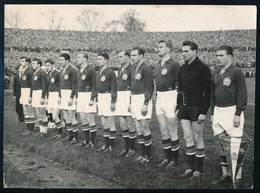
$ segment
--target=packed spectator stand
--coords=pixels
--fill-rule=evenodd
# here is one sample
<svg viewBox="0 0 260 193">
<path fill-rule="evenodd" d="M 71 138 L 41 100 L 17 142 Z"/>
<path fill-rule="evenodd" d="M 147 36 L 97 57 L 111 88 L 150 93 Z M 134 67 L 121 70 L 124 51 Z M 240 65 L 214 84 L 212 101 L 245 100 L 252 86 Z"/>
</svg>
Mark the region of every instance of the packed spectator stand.
<svg viewBox="0 0 260 193">
<path fill-rule="evenodd" d="M 170 39 L 173 43 L 173 58 L 177 61 L 182 64 L 181 49 L 182 42 L 185 40 L 190 40 L 196 42 L 199 46 L 199 56 L 202 61 L 209 65 L 212 70 L 215 65 L 215 49 L 222 45 L 231 45 L 234 49 L 234 61 L 245 73 L 246 77 L 255 77 L 256 53 L 256 30 L 234 30 L 228 31 L 174 32 L 134 32 L 130 33 L 122 32 L 88 32 L 72 31 L 17 29 L 5 29 L 5 41 L 4 46 L 5 50 L 4 54 L 5 74 L 11 81 L 11 77 L 15 72 L 15 67 L 17 66 L 20 56 L 24 55 L 33 58 L 37 57 L 44 61 L 48 58 L 54 59 L 56 63 L 61 50 L 68 50 L 71 54 L 72 62 L 76 62 L 75 57 L 78 52 L 82 51 L 86 51 L 90 57 L 89 61 L 94 64 L 98 52 L 103 51 L 109 51 L 111 59 L 109 64 L 115 68 L 119 65 L 116 59 L 118 50 L 128 50 L 136 46 L 145 48 L 146 52 L 145 58 L 150 65 L 155 65 L 159 59 L 155 51 L 156 43 L 162 39 Z"/>
</svg>

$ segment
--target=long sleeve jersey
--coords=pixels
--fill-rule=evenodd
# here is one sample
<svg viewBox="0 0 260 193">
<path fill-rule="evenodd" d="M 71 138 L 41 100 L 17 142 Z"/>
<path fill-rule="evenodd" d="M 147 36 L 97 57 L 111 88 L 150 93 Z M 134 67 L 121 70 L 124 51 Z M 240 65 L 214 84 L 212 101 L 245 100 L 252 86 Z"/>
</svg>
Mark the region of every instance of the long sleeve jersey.
<svg viewBox="0 0 260 193">
<path fill-rule="evenodd" d="M 79 69 L 78 74 L 78 92 L 91 92 L 91 100 L 95 101 L 94 100 L 96 95 L 96 73 L 94 69 L 91 65 L 89 65 L 81 71 Z"/>
<path fill-rule="evenodd" d="M 217 70 L 213 72 L 212 83 L 211 107 L 211 109 L 212 115 L 214 112 L 214 106 L 223 107 L 233 106 L 236 105 L 236 110 L 235 115 L 236 115 L 240 116 L 241 112 L 245 110 L 247 105 L 247 89 L 244 75 L 242 71 L 234 65 L 230 65 L 225 71 L 222 75 L 221 70 L 222 69 L 217 69 Z"/>
<path fill-rule="evenodd" d="M 61 90 L 64 89 L 73 91 L 71 93 L 71 94 L 70 98 L 74 98 L 75 95 L 76 97 L 78 90 L 78 86 L 77 73 L 77 69 L 70 64 L 70 65 L 67 66 L 62 70 L 60 78 L 61 86 Z"/>
<path fill-rule="evenodd" d="M 144 94 L 145 96 L 144 105 L 147 105 L 151 99 L 152 97 L 153 91 L 154 89 L 153 76 L 152 72 L 149 66 L 144 62 L 137 68 L 136 66 L 132 73 L 131 80 L 131 94 L 135 95 L 138 94 Z"/>
<path fill-rule="evenodd" d="M 179 71 L 179 80 L 178 91 L 180 92 L 184 92 L 185 94 L 186 102 L 187 106 L 197 106 L 201 107 L 200 112 L 200 114 L 202 114 L 206 115 L 210 104 L 211 82 L 211 73 L 208 66 L 202 62 L 196 57 L 189 65 L 187 64 L 182 65 Z M 180 105 L 180 96 L 182 95 L 178 95 L 177 100 L 178 105 Z"/>
<path fill-rule="evenodd" d="M 108 67 L 102 71 L 98 71 L 96 78 L 96 88 L 98 93 L 111 93 L 111 103 L 115 103 L 117 99 L 117 80 L 115 72 L 110 68 Z"/>
<path fill-rule="evenodd" d="M 35 90 L 42 90 L 42 93 L 41 98 L 45 98 L 46 94 L 47 94 L 48 86 L 48 79 L 47 75 L 48 76 L 46 72 L 41 69 L 37 69 L 33 74 L 32 79 L 32 83 L 30 97 L 32 97 L 32 92 Z"/>
<path fill-rule="evenodd" d="M 48 74 L 49 76 L 49 81 L 48 88 L 48 92 L 58 92 L 59 94 L 59 98 L 60 96 L 60 78 L 61 72 L 56 69 L 54 69 Z"/>
<path fill-rule="evenodd" d="M 175 90 L 176 86 L 177 86 L 178 76 L 179 71 L 180 67 L 179 63 L 176 62 L 171 58 L 162 64 L 161 65 L 161 60 L 157 65 L 156 64 L 154 76 L 155 74 L 156 90 L 159 91 L 164 91 Z"/>
<path fill-rule="evenodd" d="M 119 69 L 118 74 L 118 91 L 126 91 L 131 89 L 131 78 L 133 67 L 130 63 L 123 69 L 124 68 Z"/>
<path fill-rule="evenodd" d="M 31 68 L 27 67 L 22 74 L 21 84 L 21 88 L 31 88 L 32 80 L 33 72 Z"/>
</svg>

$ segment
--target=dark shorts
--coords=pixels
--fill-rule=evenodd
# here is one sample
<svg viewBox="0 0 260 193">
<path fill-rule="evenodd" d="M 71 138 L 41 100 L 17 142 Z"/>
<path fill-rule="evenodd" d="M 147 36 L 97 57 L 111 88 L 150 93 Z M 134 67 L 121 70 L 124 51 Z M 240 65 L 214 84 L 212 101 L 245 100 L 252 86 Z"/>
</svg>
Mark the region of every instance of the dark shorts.
<svg viewBox="0 0 260 193">
<path fill-rule="evenodd" d="M 186 106 L 180 105 L 178 114 L 177 118 L 180 119 L 184 119 L 192 121 L 197 121 L 200 113 L 200 107 L 198 106 Z"/>
</svg>

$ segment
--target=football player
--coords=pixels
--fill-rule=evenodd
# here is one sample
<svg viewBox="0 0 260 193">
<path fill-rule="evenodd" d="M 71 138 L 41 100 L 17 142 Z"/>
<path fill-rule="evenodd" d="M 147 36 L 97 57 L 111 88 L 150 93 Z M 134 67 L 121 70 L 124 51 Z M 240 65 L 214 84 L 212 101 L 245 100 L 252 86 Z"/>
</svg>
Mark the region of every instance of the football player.
<svg viewBox="0 0 260 193">
<path fill-rule="evenodd" d="M 162 142 L 164 150 L 165 158 L 158 166 L 161 167 L 169 168 L 178 164 L 178 152 L 180 147 L 179 143 L 179 139 L 177 131 L 177 124 L 175 111 L 177 104 L 177 92 L 176 90 L 177 86 L 178 76 L 180 65 L 171 58 L 170 54 L 172 47 L 172 41 L 166 41 L 162 40 L 158 42 L 157 53 L 161 59 L 155 68 L 155 78 L 157 94 L 156 109 L 157 118 L 159 123 L 162 137 Z"/>
<path fill-rule="evenodd" d="M 134 147 L 136 135 L 136 131 L 135 127 L 132 126 L 132 122 L 133 122 L 131 113 L 128 111 L 128 107 L 130 103 L 130 98 L 131 80 L 131 76 L 133 68 L 132 64 L 130 62 L 130 55 L 128 51 L 122 51 L 118 53 L 118 59 L 121 66 L 121 67 L 118 71 L 118 92 L 117 103 L 116 114 L 119 118 L 120 126 L 122 130 L 122 133 L 125 144 L 125 149 L 124 149 L 117 155 L 120 155 L 128 157 L 132 156 L 135 154 Z"/>
<path fill-rule="evenodd" d="M 106 53 L 100 53 L 99 55 L 98 53 L 97 63 L 98 61 L 97 68 L 98 70 L 96 78 L 96 86 L 98 97 L 98 116 L 100 116 L 102 125 L 103 127 L 103 134 L 105 142 L 105 144 L 97 151 L 101 152 L 109 152 L 113 151 L 114 147 L 114 143 L 116 136 L 116 129 L 114 121 L 115 111 L 116 107 L 117 93 L 117 81 L 115 72 L 110 68 L 108 66 L 109 55 Z"/>
<path fill-rule="evenodd" d="M 135 67 L 132 73 L 131 80 L 131 101 L 130 110 L 134 119 L 138 137 L 138 142 L 140 146 L 141 151 L 141 155 L 136 159 L 141 163 L 149 163 L 151 159 L 151 152 L 152 138 L 149 126 L 150 121 L 152 114 L 152 98 L 154 87 L 153 80 L 153 76 L 150 68 L 144 61 L 144 55 L 145 51 L 141 48 L 136 47 L 131 50 L 130 57 Z"/>
<path fill-rule="evenodd" d="M 77 107 L 77 112 L 80 113 L 80 117 L 82 126 L 83 133 L 85 138 L 82 144 L 82 146 L 90 147 L 94 147 L 95 145 L 96 131 L 96 126 L 94 116 L 96 112 L 95 96 L 96 94 L 96 73 L 94 69 L 91 65 L 87 63 L 88 57 L 87 53 L 82 52 L 77 55 L 77 60 L 79 67 L 80 65 L 80 69 L 78 72 L 78 86 Z"/>
</svg>

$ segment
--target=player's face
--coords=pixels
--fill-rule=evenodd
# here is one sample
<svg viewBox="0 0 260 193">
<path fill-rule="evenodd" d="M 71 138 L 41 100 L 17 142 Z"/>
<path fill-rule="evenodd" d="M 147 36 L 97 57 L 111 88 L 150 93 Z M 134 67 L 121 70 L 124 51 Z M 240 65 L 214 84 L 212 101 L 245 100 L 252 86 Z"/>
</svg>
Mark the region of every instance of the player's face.
<svg viewBox="0 0 260 193">
<path fill-rule="evenodd" d="M 46 69 L 48 72 L 52 70 L 53 69 L 53 65 L 50 63 L 45 63 Z"/>
<path fill-rule="evenodd" d="M 125 63 L 126 61 L 127 63 L 128 58 L 129 57 L 125 55 L 124 52 L 120 52 L 118 55 L 118 60 L 121 65 Z"/>
<path fill-rule="evenodd" d="M 224 66 L 228 64 L 229 62 L 230 64 L 231 59 L 231 55 L 227 55 L 226 51 L 224 50 L 219 50 L 216 52 L 217 62 L 217 66 L 223 67 Z"/>
<path fill-rule="evenodd" d="M 20 65 L 18 69 L 18 71 L 20 74 L 23 70 L 23 67 Z"/>
<path fill-rule="evenodd" d="M 183 46 L 182 49 L 182 54 L 184 61 L 188 61 L 192 59 L 196 54 L 196 50 L 191 50 L 191 47 L 189 46 Z"/>
<path fill-rule="evenodd" d="M 37 62 L 38 61 L 32 61 L 32 69 L 35 70 L 40 66 Z"/>
<path fill-rule="evenodd" d="M 132 50 L 130 56 L 133 63 L 136 64 L 142 59 L 143 55 L 139 55 L 138 50 Z"/>
<path fill-rule="evenodd" d="M 76 60 L 77 58 L 77 64 L 81 65 L 82 64 L 86 61 L 86 58 L 82 56 L 84 55 L 82 54 L 78 54 Z"/>
<path fill-rule="evenodd" d="M 64 57 L 60 57 L 59 62 L 61 66 L 61 67 L 65 67 L 67 64 L 67 62 Z"/>
<path fill-rule="evenodd" d="M 107 60 L 102 56 L 98 56 L 97 61 L 97 66 L 101 66 L 100 67 L 104 66 L 107 62 Z"/>
<path fill-rule="evenodd" d="M 169 54 L 170 49 L 168 48 L 164 42 L 160 43 L 159 43 L 157 48 L 157 52 L 160 57 L 161 57 L 167 54 L 168 52 Z"/>
<path fill-rule="evenodd" d="M 28 64 L 27 63 L 25 59 L 20 59 L 20 61 L 19 62 L 22 67 L 24 67 Z"/>
</svg>

